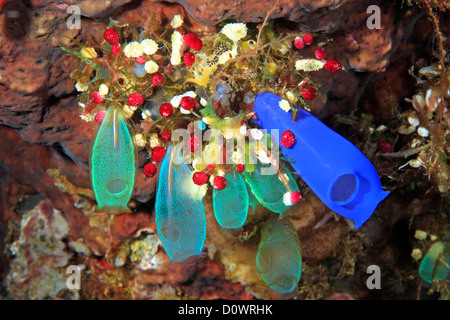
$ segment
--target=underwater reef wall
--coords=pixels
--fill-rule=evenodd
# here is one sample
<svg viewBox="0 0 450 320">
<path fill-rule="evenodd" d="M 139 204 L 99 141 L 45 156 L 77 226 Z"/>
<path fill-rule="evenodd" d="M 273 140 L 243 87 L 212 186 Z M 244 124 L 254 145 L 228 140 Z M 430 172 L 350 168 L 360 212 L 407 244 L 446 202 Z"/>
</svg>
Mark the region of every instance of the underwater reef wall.
<svg viewBox="0 0 450 320">
<path fill-rule="evenodd" d="M 137 154 L 138 172 L 132 199 L 135 212 L 112 217 L 104 213 L 95 213 L 89 173 L 89 153 L 95 128 L 81 119 L 75 82 L 69 78 L 77 59 L 64 53 L 59 47 L 70 47 L 75 42 L 100 42 L 111 17 L 119 24 L 146 23 L 148 15 L 155 14 L 160 21 L 171 21 L 176 14 L 184 15 L 186 30 L 203 36 L 218 30 L 218 24 L 227 21 L 262 23 L 274 1 L 189 0 L 169 1 L 128 0 L 98 1 L 66 0 L 64 4 L 53 0 L 18 0 L 6 2 L 0 9 L 0 200 L 0 277 L 6 298 L 23 299 L 62 298 L 81 298 L 58 286 L 36 293 L 41 281 L 62 281 L 66 265 L 77 264 L 90 271 L 90 278 L 83 278 L 83 284 L 90 287 L 81 299 L 147 299 L 151 298 L 238 299 L 273 298 L 253 267 L 257 242 L 243 243 L 252 233 L 257 221 L 239 232 L 221 230 L 213 214 L 207 214 L 207 249 L 198 258 L 185 264 L 171 264 L 156 235 L 154 199 L 158 177 L 144 178 L 143 170 L 149 154 L 143 149 Z M 309 104 L 312 114 L 326 121 L 338 114 L 347 114 L 359 108 L 377 120 L 389 120 L 394 113 L 395 103 L 413 95 L 415 82 L 407 72 L 416 59 L 429 58 L 433 45 L 433 26 L 427 23 L 426 13 L 415 6 L 402 6 L 402 1 L 344 0 L 326 1 L 304 0 L 282 0 L 271 16 L 284 30 L 317 33 L 333 41 L 327 41 L 327 53 L 342 63 L 343 71 L 336 73 L 314 73 L 311 81 L 320 85 L 321 94 Z M 377 295 L 365 289 L 352 291 L 352 286 L 363 285 L 361 270 L 355 267 L 355 261 L 367 264 L 378 263 L 406 265 L 412 270 L 409 254 L 417 239 L 411 238 L 398 239 L 398 234 L 409 233 L 404 221 L 417 214 L 413 230 L 435 225 L 430 232 L 439 233 L 438 218 L 429 214 L 440 209 L 435 197 L 422 202 L 419 209 L 410 198 L 397 193 L 384 202 L 357 235 L 343 218 L 339 220 L 312 192 L 306 191 L 301 206 L 295 210 L 293 224 L 299 235 L 304 269 L 298 297 L 311 299 L 326 298 L 332 293 L 349 292 L 358 298 Z M 46 224 L 63 229 L 58 239 L 38 239 L 42 232 L 29 217 L 33 215 L 46 217 Z M 387 296 L 402 294 L 414 298 L 416 288 L 405 285 L 406 281 L 392 266 L 392 290 Z M 367 29 L 366 22 L 370 14 L 366 10 L 371 4 L 381 7 L 381 29 Z M 69 29 L 66 23 L 71 14 L 66 11 L 70 4 L 81 8 L 81 29 Z M 25 278 L 44 267 L 49 271 L 30 285 L 32 294 L 20 286 L 25 281 L 13 276 L 15 272 Z M 43 265 L 27 264 L 34 252 L 12 253 L 9 247 L 26 247 L 36 243 L 43 246 L 34 258 Z M 444 34 L 450 34 L 449 15 L 440 19 Z M 54 254 L 49 248 L 55 244 L 59 259 L 49 260 L 45 256 Z M 330 269 L 336 280 L 319 278 L 319 274 L 328 274 Z M 305 48 L 305 56 L 314 55 L 313 48 Z M 377 169 L 387 168 L 390 164 L 377 162 Z M 207 213 L 213 212 L 212 203 L 204 205 Z M 348 140 L 358 140 L 349 132 Z M 134 268 L 121 268 L 130 262 Z M 371 146 L 372 156 L 377 146 Z M 54 226 L 55 218 L 60 224 Z"/>
</svg>

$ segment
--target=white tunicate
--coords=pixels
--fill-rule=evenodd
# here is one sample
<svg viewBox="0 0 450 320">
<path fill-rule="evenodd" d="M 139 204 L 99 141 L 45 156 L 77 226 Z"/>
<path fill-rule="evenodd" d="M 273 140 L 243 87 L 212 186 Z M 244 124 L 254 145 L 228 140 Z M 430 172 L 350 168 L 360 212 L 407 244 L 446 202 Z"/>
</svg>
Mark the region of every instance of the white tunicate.
<svg viewBox="0 0 450 320">
<path fill-rule="evenodd" d="M 288 192 L 283 195 L 283 202 L 286 206 L 290 206 L 294 204 L 293 203 L 291 200 L 291 194 L 292 193 Z"/>
<path fill-rule="evenodd" d="M 416 127 L 420 124 L 420 123 L 419 119 L 418 119 L 414 117 L 408 117 L 408 122 L 412 125 Z"/>
<path fill-rule="evenodd" d="M 414 168 L 418 168 L 422 166 L 423 164 L 423 162 L 418 158 L 419 159 L 414 159 L 410 161 L 409 160 L 409 165 Z"/>
<path fill-rule="evenodd" d="M 253 128 L 250 130 L 250 134 L 253 139 L 258 140 L 258 141 L 262 139 L 264 135 L 264 132 L 258 129 L 254 128 Z"/>
<path fill-rule="evenodd" d="M 426 128 L 422 127 L 419 127 L 417 131 L 419 135 L 423 137 L 427 137 L 429 136 L 429 132 Z"/>
<path fill-rule="evenodd" d="M 381 125 L 379 126 L 375 129 L 377 132 L 384 132 L 388 130 L 388 127 L 384 125 Z"/>
</svg>

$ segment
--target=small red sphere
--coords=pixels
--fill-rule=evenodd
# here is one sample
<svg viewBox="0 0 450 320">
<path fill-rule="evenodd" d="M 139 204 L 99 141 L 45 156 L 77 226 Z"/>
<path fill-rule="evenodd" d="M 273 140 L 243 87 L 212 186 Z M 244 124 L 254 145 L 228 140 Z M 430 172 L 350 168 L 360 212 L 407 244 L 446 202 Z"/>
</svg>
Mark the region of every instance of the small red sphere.
<svg viewBox="0 0 450 320">
<path fill-rule="evenodd" d="M 171 137 L 171 132 L 170 130 L 166 128 L 167 129 L 164 129 L 162 130 L 160 135 L 162 139 L 169 140 Z"/>
<path fill-rule="evenodd" d="M 290 198 L 291 202 L 294 203 L 298 203 L 302 200 L 302 196 L 300 192 L 296 191 L 295 191 L 291 193 Z"/>
<path fill-rule="evenodd" d="M 96 122 L 96 123 L 100 125 L 102 122 L 104 118 L 106 112 L 107 111 L 103 110 L 99 112 L 95 115 L 94 119 Z"/>
<path fill-rule="evenodd" d="M 148 163 L 143 167 L 144 176 L 148 178 L 151 178 L 155 176 L 157 170 L 155 164 L 153 163 Z"/>
<path fill-rule="evenodd" d="M 294 41 L 294 47 L 298 49 L 303 49 L 304 47 L 304 42 L 302 37 L 296 37 Z"/>
<path fill-rule="evenodd" d="M 195 55 L 191 52 L 186 52 L 185 54 L 184 52 L 183 59 L 184 61 L 186 66 L 188 67 L 192 65 L 195 61 Z"/>
<path fill-rule="evenodd" d="M 166 150 L 164 147 L 160 146 L 154 146 L 156 147 L 152 148 L 152 160 L 156 162 L 160 162 L 164 158 L 166 151 Z"/>
<path fill-rule="evenodd" d="M 209 165 L 205 168 L 205 172 L 209 175 L 207 176 L 211 175 L 211 172 L 208 172 L 216 168 L 216 165 L 212 164 L 211 164 Z"/>
<path fill-rule="evenodd" d="M 141 64 L 145 64 L 146 62 L 146 61 L 144 56 L 140 56 L 136 58 L 136 63 Z"/>
<path fill-rule="evenodd" d="M 313 42 L 313 37 L 309 34 L 305 34 L 303 37 L 303 41 L 305 45 L 311 45 Z"/>
<path fill-rule="evenodd" d="M 154 73 L 152 77 L 152 83 L 154 86 L 158 86 L 162 84 L 163 80 L 163 76 L 159 73 Z"/>
<path fill-rule="evenodd" d="M 307 100 L 313 100 L 315 96 L 315 92 L 314 88 L 308 87 L 310 88 L 305 88 L 301 93 L 304 99 Z"/>
<path fill-rule="evenodd" d="M 320 60 L 325 59 L 325 58 L 327 54 L 326 50 L 324 50 L 326 49 L 322 47 L 315 49 L 315 57 Z"/>
<path fill-rule="evenodd" d="M 119 36 L 117 32 L 113 29 L 110 28 L 106 30 L 103 36 L 104 38 L 109 44 L 114 45 L 118 44 L 119 40 Z"/>
<path fill-rule="evenodd" d="M 221 190 L 225 188 L 227 184 L 227 181 L 224 177 L 220 176 L 216 176 L 213 181 L 214 185 L 216 189 Z"/>
<path fill-rule="evenodd" d="M 293 146 L 296 140 L 294 135 L 291 130 L 286 130 L 282 135 L 281 139 L 281 143 L 283 147 L 289 148 Z"/>
<path fill-rule="evenodd" d="M 165 103 L 160 106 L 159 112 L 162 117 L 168 117 L 172 116 L 173 112 L 173 106 L 169 103 Z"/>
<path fill-rule="evenodd" d="M 330 59 L 325 63 L 324 68 L 331 73 L 333 73 L 341 69 L 341 65 L 337 60 L 333 59 Z"/>
<path fill-rule="evenodd" d="M 205 184 L 208 180 L 208 175 L 204 172 L 195 172 L 193 175 L 193 182 L 197 185 L 201 185 Z"/>
<path fill-rule="evenodd" d="M 387 140 L 383 140 L 385 141 L 380 141 L 378 144 L 378 148 L 381 152 L 386 153 L 391 153 L 393 151 L 393 147 L 391 142 Z"/>
<path fill-rule="evenodd" d="M 188 139 L 187 144 L 188 148 L 193 152 L 195 152 L 201 149 L 202 145 L 202 142 L 198 136 L 193 135 Z"/>
<path fill-rule="evenodd" d="M 142 105 L 144 101 L 142 94 L 135 92 L 130 95 L 128 99 L 128 103 L 131 107 L 132 106 Z"/>
<path fill-rule="evenodd" d="M 117 55 L 120 53 L 121 48 L 120 44 L 115 44 L 114 46 L 113 44 L 112 51 L 111 49 L 112 54 Z"/>
<path fill-rule="evenodd" d="M 90 97 L 92 102 L 98 104 L 103 102 L 104 100 L 103 96 L 97 91 L 96 91 L 92 92 L 92 93 Z"/>
<path fill-rule="evenodd" d="M 189 47 L 197 51 L 199 51 L 202 47 L 202 42 L 200 38 L 196 35 L 192 33 L 189 33 L 183 36 L 183 42 Z"/>
<path fill-rule="evenodd" d="M 181 107 L 186 110 L 190 110 L 194 108 L 196 104 L 196 100 L 194 98 L 187 96 L 186 96 L 181 99 L 180 104 Z"/>
<path fill-rule="evenodd" d="M 238 164 L 236 170 L 238 170 L 236 171 L 240 173 L 244 172 L 245 168 L 244 164 Z"/>
</svg>

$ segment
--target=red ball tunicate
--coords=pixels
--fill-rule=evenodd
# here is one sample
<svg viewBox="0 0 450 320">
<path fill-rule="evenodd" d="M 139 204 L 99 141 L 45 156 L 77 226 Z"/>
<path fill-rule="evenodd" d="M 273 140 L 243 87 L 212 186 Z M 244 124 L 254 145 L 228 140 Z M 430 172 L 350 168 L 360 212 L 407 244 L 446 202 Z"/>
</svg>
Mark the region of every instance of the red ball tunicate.
<svg viewBox="0 0 450 320">
<path fill-rule="evenodd" d="M 195 172 L 193 175 L 193 182 L 197 185 L 201 185 L 205 184 L 208 180 L 208 175 L 204 172 Z"/>
<path fill-rule="evenodd" d="M 185 52 L 183 56 L 183 61 L 184 61 L 186 66 L 188 67 L 192 65 L 195 61 L 195 55 L 191 52 Z"/>
<path fill-rule="evenodd" d="M 313 37 L 309 34 L 305 34 L 303 37 L 303 41 L 305 45 L 311 45 L 313 42 Z"/>
<path fill-rule="evenodd" d="M 155 164 L 153 163 L 148 163 L 143 167 L 144 176 L 148 178 L 151 178 L 155 176 L 157 170 Z"/>
<path fill-rule="evenodd" d="M 94 119 L 96 122 L 96 123 L 100 125 L 102 122 L 105 116 L 106 111 L 104 110 L 103 110 L 99 112 L 95 115 Z"/>
<path fill-rule="evenodd" d="M 106 30 L 103 36 L 104 38 L 109 44 L 114 46 L 114 45 L 118 44 L 119 40 L 119 36 L 117 32 L 113 29 L 110 28 Z"/>
<path fill-rule="evenodd" d="M 132 106 L 142 105 L 144 101 L 142 94 L 135 92 L 130 95 L 128 99 L 128 103 L 131 107 Z"/>
<path fill-rule="evenodd" d="M 289 148 L 293 146 L 296 140 L 294 135 L 291 130 L 286 130 L 282 135 L 281 139 L 281 143 L 283 147 Z"/>
<path fill-rule="evenodd" d="M 307 100 L 313 100 L 315 96 L 315 89 L 310 87 L 309 88 L 305 88 L 301 93 L 304 99 Z"/>
<path fill-rule="evenodd" d="M 172 116 L 173 112 L 173 106 L 169 103 L 165 103 L 160 106 L 159 112 L 162 117 L 168 117 Z"/>
<path fill-rule="evenodd" d="M 216 176 L 213 181 L 214 185 L 217 190 L 221 190 L 225 188 L 227 184 L 227 182 L 225 178 L 221 176 Z"/>
<path fill-rule="evenodd" d="M 152 148 L 152 160 L 156 162 L 158 162 L 162 161 L 165 155 L 166 151 L 166 150 L 164 147 L 160 146 L 156 146 Z"/>
<path fill-rule="evenodd" d="M 200 38 L 196 35 L 192 33 L 189 33 L 183 36 L 183 42 L 189 47 L 197 51 L 199 51 L 202 47 L 202 42 Z"/>
<path fill-rule="evenodd" d="M 171 137 L 171 132 L 170 130 L 166 128 L 167 129 L 164 129 L 162 130 L 160 135 L 162 139 L 169 140 Z"/>
<path fill-rule="evenodd" d="M 328 72 L 333 73 L 341 69 L 341 65 L 338 61 L 334 59 L 330 59 L 325 63 L 324 67 Z"/>
<path fill-rule="evenodd" d="M 187 96 L 186 96 L 181 99 L 180 104 L 181 107 L 186 110 L 190 110 L 194 108 L 196 104 L 196 100 L 194 98 Z"/>
<path fill-rule="evenodd" d="M 117 55 L 120 53 L 121 48 L 120 44 L 115 44 L 114 46 L 113 44 L 112 51 L 111 49 L 112 54 Z"/>
<path fill-rule="evenodd" d="M 205 169 L 205 172 L 209 175 L 211 175 L 211 172 L 208 172 L 216 168 L 216 165 L 212 164 L 208 165 Z"/>
<path fill-rule="evenodd" d="M 146 61 L 144 56 L 140 56 L 136 58 L 136 63 L 141 64 L 145 64 L 146 62 Z"/>
<path fill-rule="evenodd" d="M 103 96 L 98 91 L 94 91 L 94 93 L 93 91 L 90 97 L 92 102 L 98 104 L 103 102 L 104 100 Z"/>
<path fill-rule="evenodd" d="M 163 76 L 159 73 L 154 73 L 152 77 L 152 83 L 154 86 L 158 86 L 162 84 L 163 80 Z"/>
<path fill-rule="evenodd" d="M 294 47 L 298 49 L 303 49 L 304 47 L 304 42 L 302 37 L 296 37 L 294 41 Z"/>
<path fill-rule="evenodd" d="M 296 191 L 295 191 L 291 193 L 290 198 L 291 202 L 294 203 L 298 203 L 302 200 L 302 196 L 300 192 Z"/>
<path fill-rule="evenodd" d="M 391 153 L 393 151 L 393 147 L 391 142 L 387 140 L 383 140 L 378 143 L 378 148 L 381 152 L 386 153 Z"/>
<path fill-rule="evenodd" d="M 324 50 L 326 49 L 322 47 L 315 49 L 315 57 L 320 60 L 325 59 L 325 58 L 327 54 L 326 50 Z"/>
</svg>

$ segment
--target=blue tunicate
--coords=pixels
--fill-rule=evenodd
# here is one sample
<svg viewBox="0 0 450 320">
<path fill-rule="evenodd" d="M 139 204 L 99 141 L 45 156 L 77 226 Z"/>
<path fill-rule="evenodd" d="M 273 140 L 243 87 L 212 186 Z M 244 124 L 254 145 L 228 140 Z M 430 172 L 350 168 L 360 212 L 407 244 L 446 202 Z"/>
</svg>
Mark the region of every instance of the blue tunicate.
<svg viewBox="0 0 450 320">
<path fill-rule="evenodd" d="M 242 227 L 246 220 L 249 207 L 249 198 L 246 184 L 241 174 L 235 171 L 230 172 L 225 174 L 225 178 L 227 181 L 226 188 L 220 190 L 214 189 L 213 194 L 213 206 L 216 219 L 222 228 L 238 228 Z"/>
<path fill-rule="evenodd" d="M 179 150 L 174 149 L 170 146 L 161 165 L 155 207 L 155 219 L 159 236 L 164 248 L 171 259 L 175 261 L 181 261 L 191 256 L 199 254 L 202 250 L 206 236 L 206 223 L 205 210 L 202 201 L 195 196 L 194 192 L 197 186 L 193 183 L 191 171 L 186 164 L 176 160 L 175 157 L 179 160 L 181 156 Z"/>
<path fill-rule="evenodd" d="M 301 274 L 302 262 L 299 239 L 296 231 L 292 224 L 289 220 L 276 218 L 267 222 L 262 231 L 257 253 L 256 258 L 256 266 L 264 282 L 273 290 L 280 293 L 289 293 L 295 290 L 300 279 Z"/>
<path fill-rule="evenodd" d="M 355 222 L 355 228 L 359 228 L 372 214 L 377 206 L 389 193 L 384 191 L 375 168 L 359 149 L 347 140 L 329 128 L 310 113 L 301 109 L 297 109 L 297 117 L 294 122 L 291 112 L 285 112 L 279 105 L 281 98 L 271 93 L 264 93 L 256 95 L 254 111 L 259 119 L 254 121 L 259 127 L 269 130 L 278 129 L 281 137 L 286 130 L 290 130 L 294 134 L 296 141 L 292 147 L 287 148 L 280 145 L 280 149 L 284 156 L 295 159 L 292 166 L 320 199 L 333 211 Z"/>
<path fill-rule="evenodd" d="M 132 69 L 132 72 L 138 77 L 144 77 L 147 73 L 145 69 L 145 64 L 141 64 L 135 63 Z"/>
</svg>

